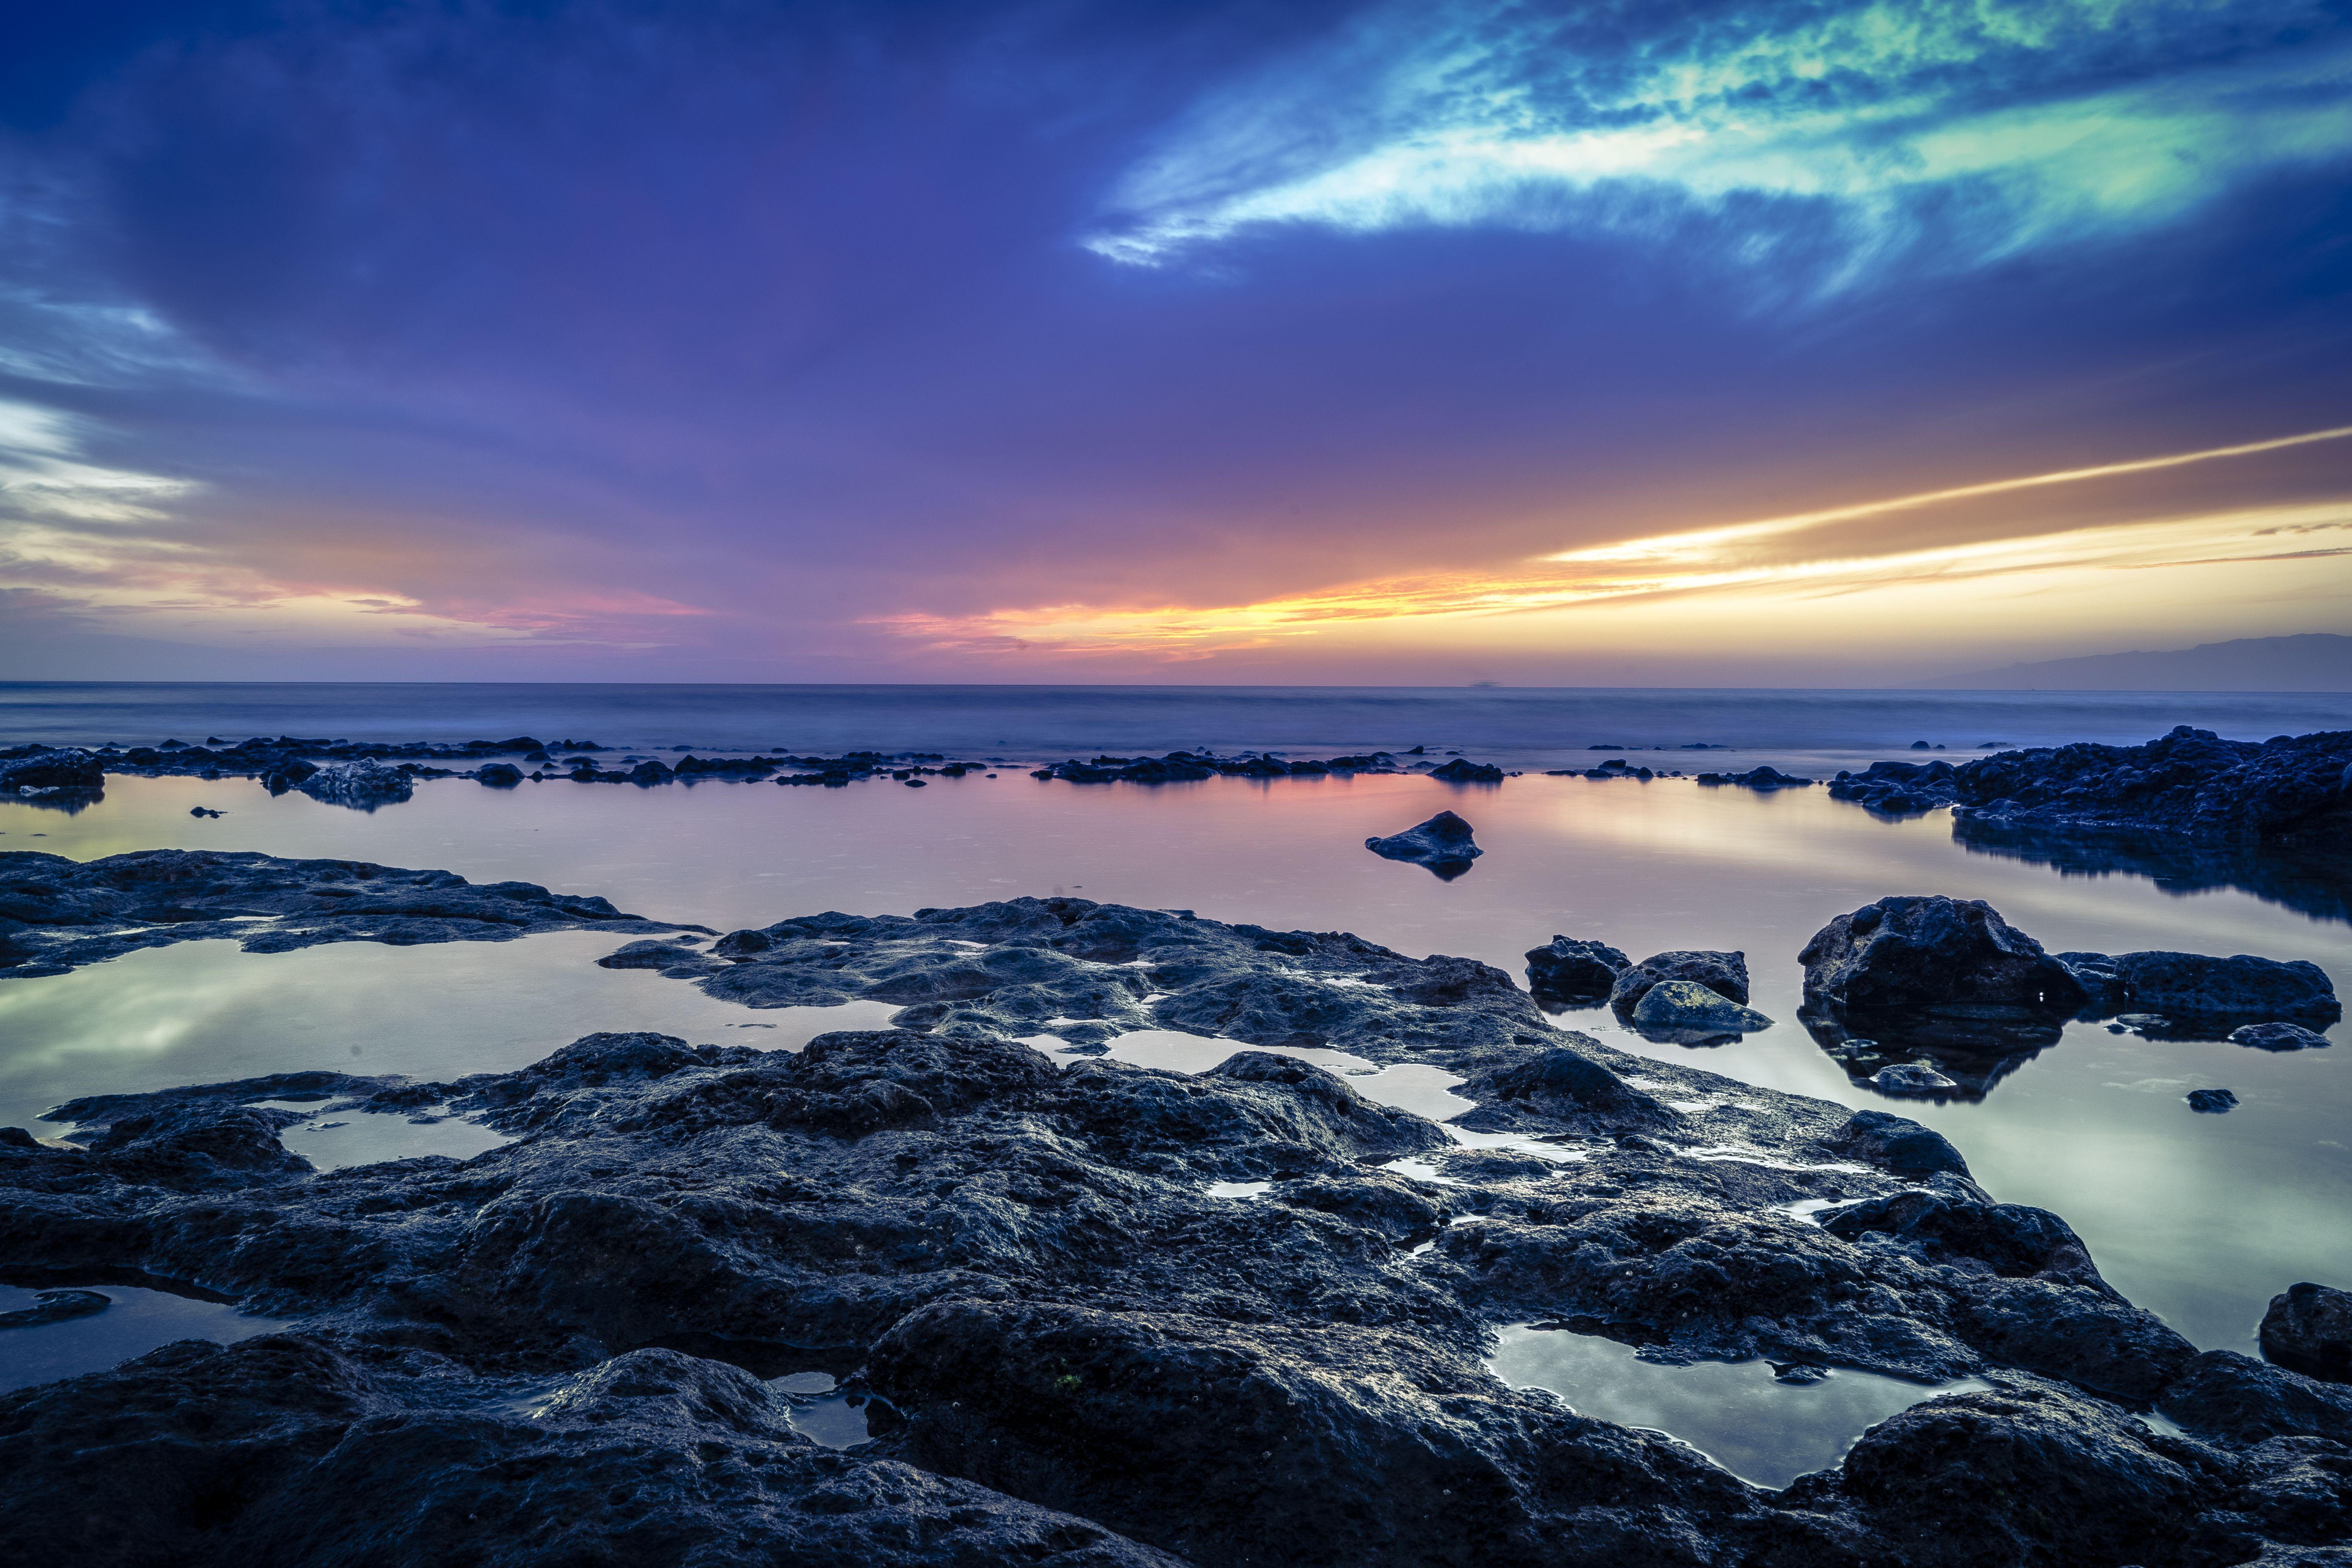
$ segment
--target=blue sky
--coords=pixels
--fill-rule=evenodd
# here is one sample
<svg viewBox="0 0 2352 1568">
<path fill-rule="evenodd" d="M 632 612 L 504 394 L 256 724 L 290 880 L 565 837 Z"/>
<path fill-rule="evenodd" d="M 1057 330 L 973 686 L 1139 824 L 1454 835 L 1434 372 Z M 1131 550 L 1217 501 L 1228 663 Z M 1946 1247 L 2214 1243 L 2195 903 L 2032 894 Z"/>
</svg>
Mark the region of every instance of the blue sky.
<svg viewBox="0 0 2352 1568">
<path fill-rule="evenodd" d="M 1821 681 L 2352 624 L 2352 20 L 2343 5 L 113 5 L 27 16 L 0 71 L 0 658 L 24 675 L 558 679 Z"/>
</svg>

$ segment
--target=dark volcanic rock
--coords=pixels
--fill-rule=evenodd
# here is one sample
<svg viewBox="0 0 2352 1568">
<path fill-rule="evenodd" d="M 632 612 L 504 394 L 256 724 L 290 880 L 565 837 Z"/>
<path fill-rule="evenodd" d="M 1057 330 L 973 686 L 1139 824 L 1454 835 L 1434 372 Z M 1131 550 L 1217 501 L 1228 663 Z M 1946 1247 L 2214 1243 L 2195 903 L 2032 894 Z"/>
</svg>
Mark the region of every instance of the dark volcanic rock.
<svg viewBox="0 0 2352 1568">
<path fill-rule="evenodd" d="M 2130 749 L 2087 743 L 2001 753 L 1964 763 L 1954 774 L 1958 798 L 1969 816 L 2007 825 L 2150 830 L 2194 837 L 2203 842 L 2264 841 L 2325 848 L 2352 840 L 2352 795 L 2347 795 L 2347 770 L 2352 767 L 2352 731 L 2324 732 L 2258 742 L 2221 740 L 2211 731 L 2179 726 L 2157 741 Z"/>
<path fill-rule="evenodd" d="M 1664 980 L 1645 989 L 1632 1012 L 1632 1021 L 1647 1034 L 1673 1037 L 1712 1037 L 1753 1032 L 1771 1026 L 1771 1020 L 1766 1015 L 1731 1001 L 1705 984 L 1690 980 Z"/>
<path fill-rule="evenodd" d="M 1963 1043 L 2056 1035 L 2060 1023 L 2084 1007 L 2088 993 L 2071 970 L 1981 901 L 1927 896 L 1886 898 L 1834 920 L 1815 935 L 1799 955 L 1805 966 L 1806 1011 L 1852 1030 L 1878 1037 Z"/>
<path fill-rule="evenodd" d="M 2193 1431 L 2252 1444 L 2281 1436 L 2315 1436 L 2352 1444 L 2352 1394 L 2340 1384 L 2318 1380 L 2234 1352 L 2214 1351 L 2198 1356 L 2184 1374 L 2169 1384 L 2157 1403 L 2162 1413 Z"/>
<path fill-rule="evenodd" d="M 1423 865 L 1447 880 L 1468 869 L 1471 861 L 1484 853 L 1473 841 L 1472 826 L 1452 811 L 1443 811 L 1416 826 L 1391 837 L 1367 838 L 1365 847 L 1382 858 Z"/>
<path fill-rule="evenodd" d="M 434 1085 L 317 1072 L 68 1104 L 86 1150 L 0 1138 L 0 1259 L 61 1287 L 131 1272 L 198 1285 L 299 1321 L 296 1331 L 226 1347 L 184 1342 L 100 1376 L 0 1398 L 0 1538 L 37 1558 L 112 1563 L 900 1563 L 1602 1568 L 1953 1568 L 1978 1563 L 2214 1568 L 2326 1528 L 2327 1455 L 2315 1448 L 2160 1438 L 2044 1377 L 2127 1402 L 2168 1395 L 2195 1352 L 2116 1295 L 2056 1215 L 1990 1201 L 1927 1129 L 1627 1055 L 1550 1025 L 1499 971 L 1456 958 L 1410 959 L 1344 933 L 1285 932 L 1070 900 L 1023 900 L 902 917 L 814 916 L 729 935 L 696 984 L 767 1005 L 861 997 L 898 1003 L 898 1028 L 825 1034 L 798 1052 L 695 1045 L 656 1034 L 593 1035 L 524 1069 Z M 1844 1465 L 1775 1495 L 1740 1482 L 1682 1444 L 1585 1417 L 1488 1373 L 1491 1324 L 1575 1317 L 1674 1360 L 1769 1358 L 1926 1379 L 1986 1375 L 2000 1392 L 1932 1402 L 1874 1429 Z M 276 1141 L 297 1114 L 254 1101 L 324 1096 L 352 1115 L 446 1104 L 515 1139 L 467 1162 L 424 1157 L 312 1173 Z M 1309 1045 L 1455 1069 L 1469 1126 L 1510 1142 L 1479 1151 L 1282 1051 Z M 1048 1018 L 1091 1039 L 1171 1026 L 1249 1044 L 1198 1076 L 1029 1047 Z M 874 1440 L 847 1451 L 810 1445 L 765 1377 L 818 1370 L 845 1380 Z M 1825 1227 L 1796 1217 L 1807 1199 L 1841 1204 Z M 1269 1184 L 1254 1200 L 1212 1195 L 1230 1182 Z"/>
<path fill-rule="evenodd" d="M 1500 784 L 1506 775 L 1498 766 L 1471 763 L 1465 759 L 1458 758 L 1431 771 L 1429 777 L 1453 784 Z"/>
<path fill-rule="evenodd" d="M 1790 787 L 1810 787 L 1815 780 L 1787 774 L 1766 764 L 1742 773 L 1731 774 L 1711 772 L 1702 773 L 1695 776 L 1695 782 L 1703 785 L 1733 785 L 1766 792 Z"/>
<path fill-rule="evenodd" d="M 475 776 L 480 784 L 490 787 L 509 788 L 520 785 L 525 777 L 519 767 L 512 763 L 495 763 L 486 764 L 476 771 Z"/>
<path fill-rule="evenodd" d="M 1628 1015 L 1652 987 L 1669 979 L 1696 982 L 1738 1005 L 1749 1001 L 1749 979 L 1743 952 L 1696 950 L 1658 952 L 1633 965 L 1623 968 L 1613 982 L 1609 997 L 1612 1006 Z"/>
<path fill-rule="evenodd" d="M 77 748 L 55 748 L 30 746 L 0 752 L 0 795 L 59 792 L 93 794 L 103 789 L 104 776 L 100 761 L 89 752 Z"/>
<path fill-rule="evenodd" d="M 663 1568 L 726 1563 L 852 1563 L 885 1568 L 1023 1563 L 1048 1568 L 1176 1568 L 1176 1561 L 1095 1525 L 905 1465 L 823 1448 L 790 1429 L 784 1401 L 746 1371 L 665 1350 L 640 1350 L 577 1377 L 534 1418 L 488 1402 L 460 1370 L 430 1353 L 343 1346 L 313 1335 L 279 1335 L 224 1346 L 184 1341 L 98 1375 L 0 1397 L 0 1460 L 12 1479 L 0 1500 L 0 1532 L 26 1560 L 233 1568 L 257 1563 L 467 1563 L 494 1568 L 621 1563 Z"/>
<path fill-rule="evenodd" d="M 55 973 L 139 949 L 190 940 L 236 938 L 249 952 L 278 952 L 338 941 L 371 941 L 400 945 L 461 940 L 494 940 L 585 926 L 628 932 L 677 929 L 624 913 L 600 897 L 560 894 L 524 881 L 475 885 L 449 871 L 404 869 L 346 860 L 294 860 L 254 853 L 155 849 L 83 862 L 38 852 L 0 852 L 0 977 Z"/>
<path fill-rule="evenodd" d="M 1606 1000 L 1619 974 L 1630 965 L 1625 953 L 1605 943 L 1555 935 L 1548 946 L 1528 951 L 1525 955 L 1530 992 L 1538 1004 L 1560 1007 L 1596 1005 Z"/>
<path fill-rule="evenodd" d="M 2314 1378 L 2352 1384 L 2352 1292 L 2304 1281 L 2272 1300 L 2261 1322 L 2260 1338 L 2263 1356 L 2275 1363 Z"/>
<path fill-rule="evenodd" d="M 2215 1113 L 2225 1112 L 2234 1108 L 2239 1102 L 2233 1092 L 2226 1089 L 2208 1088 L 2190 1090 L 2184 1098 L 2191 1109 L 2201 1113 Z"/>
<path fill-rule="evenodd" d="M 413 794 L 413 776 L 408 773 L 370 759 L 329 763 L 314 770 L 293 784 L 293 788 L 321 801 L 363 809 L 407 801 Z"/>
<path fill-rule="evenodd" d="M 1956 798 L 1955 768 L 1946 762 L 1939 760 L 1923 763 L 1895 761 L 1875 762 L 1859 774 L 1842 771 L 1827 790 L 1832 798 L 1853 802 L 1875 812 L 1895 816 L 1916 814 L 1952 804 Z"/>
</svg>

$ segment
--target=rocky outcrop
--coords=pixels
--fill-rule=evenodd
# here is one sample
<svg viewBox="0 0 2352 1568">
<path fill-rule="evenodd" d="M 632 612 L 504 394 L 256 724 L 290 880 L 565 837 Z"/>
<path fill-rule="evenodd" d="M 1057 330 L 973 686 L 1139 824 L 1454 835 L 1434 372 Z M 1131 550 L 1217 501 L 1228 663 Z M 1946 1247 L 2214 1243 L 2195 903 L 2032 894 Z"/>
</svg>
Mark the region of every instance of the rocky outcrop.
<svg viewBox="0 0 2352 1568">
<path fill-rule="evenodd" d="M 294 1321 L 291 1331 L 226 1347 L 183 1343 L 93 1377 L 0 1397 L 0 1531 L 28 1552 L 93 1562 L 467 1561 L 492 1563 L 797 1562 L 1246 1564 L 1957 1568 L 1974 1563 L 2214 1568 L 2307 1533 L 2321 1456 L 2235 1437 L 2183 1401 L 2195 1440 L 2153 1435 L 2114 1403 L 2164 1399 L 2195 1373 L 2195 1351 L 2117 1296 L 2058 1216 L 1991 1200 L 1928 1129 L 1626 1055 L 1549 1024 L 1506 975 L 1458 958 L 1410 959 L 1344 933 L 1287 932 L 1068 900 L 1025 900 L 899 917 L 813 916 L 723 938 L 697 984 L 772 1005 L 861 996 L 901 1003 L 896 1028 L 825 1034 L 794 1053 L 635 1034 L 591 1036 L 522 1070 L 434 1084 L 320 1072 L 68 1103 L 80 1148 L 0 1137 L 0 1257 L 58 1282 L 114 1268 L 197 1284 Z M 1672 1439 L 1591 1419 L 1486 1370 L 1492 1323 L 1579 1318 L 1670 1359 L 1766 1357 L 1925 1379 L 1984 1376 L 1995 1390 L 1933 1401 L 1875 1428 L 1843 1464 L 1777 1494 L 1746 1484 Z M 298 1092 L 352 1117 L 448 1105 L 515 1140 L 467 1162 L 425 1157 L 313 1173 L 275 1156 L 277 1100 Z M 1312 1045 L 1454 1069 L 1484 1150 L 1283 1051 Z M 1190 1076 L 1023 1044 L 1045 1018 L 1097 1042 L 1129 1028 L 1178 1027 L 1243 1042 L 1213 1071 Z M 872 1441 L 845 1451 L 810 1445 L 777 1376 L 843 1377 Z M 2231 1555 L 2203 1545 L 2226 1515 Z"/>
<path fill-rule="evenodd" d="M 2257 742 L 2222 740 L 2211 731 L 2179 726 L 2150 743 L 2128 748 L 2086 743 L 1999 753 L 1965 763 L 1954 773 L 1956 795 L 1969 817 L 2006 825 L 2147 830 L 2193 837 L 2205 843 L 2272 842 L 2319 848 L 2352 841 L 2352 731 L 2323 732 Z"/>
<path fill-rule="evenodd" d="M 1805 1011 L 1844 1030 L 1881 1037 L 1998 1048 L 2021 1039 L 2054 1038 L 2063 1022 L 2081 1011 L 2090 997 L 2074 973 L 1982 901 L 1908 896 L 1885 898 L 1836 919 L 1815 934 L 1798 956 L 1805 967 Z"/>
<path fill-rule="evenodd" d="M 78 748 L 54 748 L 34 745 L 0 751 L 0 796 L 48 797 L 96 795 L 103 791 L 104 776 L 100 760 L 92 752 Z"/>
<path fill-rule="evenodd" d="M 53 974 L 135 950 L 193 940 L 237 939 L 247 952 L 278 952 L 338 941 L 368 941 L 406 945 L 449 941 L 494 940 L 588 926 L 626 931 L 678 929 L 624 913 L 600 897 L 562 894 L 520 880 L 477 886 L 450 871 L 394 868 L 360 861 L 289 859 L 255 853 L 156 849 L 81 862 L 39 852 L 0 852 L 0 978 Z"/>
<path fill-rule="evenodd" d="M 1474 841 L 1472 825 L 1450 810 L 1441 812 L 1412 828 L 1390 837 L 1367 838 L 1364 847 L 1384 858 L 1406 861 L 1423 866 L 1444 879 L 1452 879 L 1470 868 L 1470 862 L 1484 853 Z"/>
<path fill-rule="evenodd" d="M 2352 1292 L 2304 1281 L 2272 1300 L 2260 1324 L 2260 1342 L 2263 1355 L 2280 1365 L 2315 1378 L 2340 1384 L 2352 1384 Z"/>
<path fill-rule="evenodd" d="M 1556 935 L 1547 946 L 1529 950 L 1525 955 L 1529 992 L 1540 1006 L 1565 1007 L 1597 1005 L 1608 999 L 1619 974 L 1630 966 L 1625 953 L 1603 942 Z"/>
<path fill-rule="evenodd" d="M 1796 787 L 1811 787 L 1816 780 L 1787 774 L 1769 765 L 1762 765 L 1744 773 L 1734 774 L 1706 771 L 1694 776 L 1698 784 L 1714 786 L 1727 785 L 1744 787 L 1762 792 Z"/>
</svg>

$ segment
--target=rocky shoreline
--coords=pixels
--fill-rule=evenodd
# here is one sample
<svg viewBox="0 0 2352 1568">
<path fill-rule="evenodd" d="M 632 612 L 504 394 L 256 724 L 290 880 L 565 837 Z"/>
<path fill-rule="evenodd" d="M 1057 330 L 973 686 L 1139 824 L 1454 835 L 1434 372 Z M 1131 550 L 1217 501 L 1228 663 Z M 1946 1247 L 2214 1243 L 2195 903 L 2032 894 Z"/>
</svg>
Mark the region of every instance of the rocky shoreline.
<svg viewBox="0 0 2352 1568">
<path fill-rule="evenodd" d="M 813 915 L 718 937 L 660 926 L 611 954 L 757 1008 L 878 1000 L 899 1005 L 891 1029 L 822 1035 L 799 1052 L 694 1045 L 661 1035 L 593 1035 L 522 1070 L 434 1084 L 322 1071 L 68 1103 L 70 1144 L 0 1132 L 0 1280 L 89 1289 L 136 1279 L 215 1292 L 295 1323 L 237 1344 L 177 1343 L 105 1373 L 0 1396 L 0 1534 L 29 1555 L 107 1563 L 853 1561 L 870 1563 L 1664 1564 L 1768 1568 L 2193 1568 L 2352 1562 L 2352 1385 L 2333 1381 L 2341 1293 L 2297 1284 L 2263 1341 L 2326 1376 L 2192 1345 L 2116 1293 L 2062 1218 L 1985 1194 L 1953 1145 L 1919 1125 L 1630 1056 L 1554 1024 L 1506 973 L 1466 959 L 1411 959 L 1346 933 L 1282 931 L 1071 899 L 1024 900 L 901 916 Z M 1495 1328 L 1532 1320 L 1621 1340 L 1663 1360 L 1768 1358 L 1801 1377 L 1836 1368 L 1992 1386 L 1928 1400 L 1872 1428 L 1837 1467 L 1768 1491 L 1664 1436 L 1591 1418 L 1486 1369 Z M 28 857 L 26 869 L 87 927 L 25 922 L 37 944 L 114 941 L 167 896 L 205 922 L 270 881 L 274 920 L 306 940 L 471 940 L 520 910 L 637 935 L 608 903 L 352 863 L 121 856 L 73 874 Z M 1962 912 L 1901 908 L 1817 937 L 1823 1005 L 2054 1006 L 2063 963 Z M 313 1101 L 352 1115 L 475 1117 L 515 1141 L 464 1163 L 433 1156 L 316 1173 L 277 1137 L 301 1112 L 262 1102 Z M 1949 917 L 1999 952 L 1963 977 L 2005 994 L 1895 995 L 1893 936 Z M 1284 1052 L 1313 1047 L 1449 1074 L 1474 1109 L 1440 1126 Z M 789 1379 L 821 1374 L 860 1401 L 871 1442 L 836 1450 L 796 1429 Z M 1234 1047 L 1197 1076 L 1134 1067 L 1100 1053 L 1135 1029 L 1178 1030 Z M 1732 981 L 1722 954 L 1649 959 L 1642 992 Z M 370 883 L 448 910 L 328 912 Z M 1560 971 L 1608 959 L 1570 943 Z"/>
</svg>

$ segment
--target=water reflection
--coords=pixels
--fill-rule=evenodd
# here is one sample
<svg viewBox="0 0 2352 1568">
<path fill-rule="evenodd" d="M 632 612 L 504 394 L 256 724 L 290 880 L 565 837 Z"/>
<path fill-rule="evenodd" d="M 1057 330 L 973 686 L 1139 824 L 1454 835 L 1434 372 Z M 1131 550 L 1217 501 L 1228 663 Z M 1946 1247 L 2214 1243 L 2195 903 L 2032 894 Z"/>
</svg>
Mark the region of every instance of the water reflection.
<svg viewBox="0 0 2352 1568">
<path fill-rule="evenodd" d="M 233 1305 L 185 1286 L 159 1289 L 163 1281 L 130 1286 L 78 1277 L 28 1283 L 22 1274 L 10 1276 L 19 1283 L 0 1284 L 0 1314 L 29 1310 L 42 1292 L 59 1289 L 87 1290 L 109 1299 L 100 1311 L 33 1327 L 0 1331 L 0 1393 L 106 1369 L 175 1341 L 196 1338 L 229 1342 L 279 1329 L 283 1321 L 240 1314 Z"/>
<path fill-rule="evenodd" d="M 1990 1387 L 1978 1379 L 1929 1386 L 1851 1370 L 1774 1365 L 1764 1361 L 1666 1365 L 1641 1359 L 1633 1346 L 1556 1324 L 1520 1324 L 1503 1330 L 1489 1365 L 1507 1384 L 1556 1393 L 1578 1414 L 1665 1433 L 1698 1449 L 1736 1475 L 1761 1486 L 1781 1489 L 1803 1474 L 1834 1466 L 1868 1427 L 1927 1398 Z"/>
<path fill-rule="evenodd" d="M 1961 816 L 1953 823 L 1953 839 L 1970 853 L 2011 858 L 2054 869 L 2063 877 L 2102 877 L 2119 874 L 2146 878 L 2165 892 L 2184 896 L 2221 889 L 2242 890 L 2263 900 L 2323 920 L 2352 922 L 2352 857 L 2299 847 L 2214 845 L 2168 837 L 1999 824 Z"/>
</svg>

